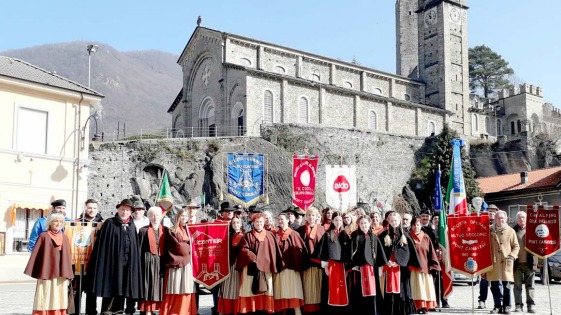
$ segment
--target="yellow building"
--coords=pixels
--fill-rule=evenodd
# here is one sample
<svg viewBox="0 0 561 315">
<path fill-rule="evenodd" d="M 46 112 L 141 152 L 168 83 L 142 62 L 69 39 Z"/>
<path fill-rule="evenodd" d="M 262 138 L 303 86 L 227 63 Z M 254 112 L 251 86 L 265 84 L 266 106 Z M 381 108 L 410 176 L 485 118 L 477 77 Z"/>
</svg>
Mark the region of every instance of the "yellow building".
<svg viewBox="0 0 561 315">
<path fill-rule="evenodd" d="M 65 199 L 67 203 L 67 216 L 72 218 L 76 217 L 87 197 L 87 170 L 89 139 L 89 129 L 85 126 L 91 113 L 92 106 L 100 103 L 104 96 L 97 92 L 72 81 L 18 59 L 0 56 L 0 229 L 0 254 L 26 250 L 27 241 L 35 220 L 48 212 L 52 199 Z"/>
</svg>

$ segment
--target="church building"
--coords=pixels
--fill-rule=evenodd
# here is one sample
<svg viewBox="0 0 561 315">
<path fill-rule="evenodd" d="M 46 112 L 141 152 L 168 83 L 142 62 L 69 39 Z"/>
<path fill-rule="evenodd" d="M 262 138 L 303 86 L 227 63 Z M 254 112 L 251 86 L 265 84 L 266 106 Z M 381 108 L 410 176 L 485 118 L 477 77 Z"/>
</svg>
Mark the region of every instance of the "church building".
<svg viewBox="0 0 561 315">
<path fill-rule="evenodd" d="M 501 92 L 498 99 L 486 100 L 470 95 L 469 78 L 467 0 L 396 0 L 396 74 L 389 73 L 315 54 L 197 25 L 178 61 L 183 70 L 183 87 L 167 112 L 172 115 L 172 127 L 177 137 L 259 136 L 262 124 L 305 124 L 321 127 L 337 127 L 416 137 L 425 137 L 441 131 L 445 123 L 466 138 L 522 137 L 547 129 L 549 124 L 555 125 L 557 121 L 548 122 L 554 107 L 544 103 L 541 88 L 525 84 L 516 89 Z"/>
</svg>

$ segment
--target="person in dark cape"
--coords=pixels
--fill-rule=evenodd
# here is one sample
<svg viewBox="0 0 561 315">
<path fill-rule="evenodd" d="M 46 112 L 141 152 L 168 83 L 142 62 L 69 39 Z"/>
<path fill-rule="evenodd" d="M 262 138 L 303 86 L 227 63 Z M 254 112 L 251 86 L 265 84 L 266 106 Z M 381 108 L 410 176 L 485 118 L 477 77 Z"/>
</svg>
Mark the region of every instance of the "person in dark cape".
<svg viewBox="0 0 561 315">
<path fill-rule="evenodd" d="M 302 309 L 304 313 L 310 313 L 319 312 L 325 306 L 327 298 L 326 290 L 322 290 L 322 286 L 326 286 L 326 279 L 319 260 L 310 257 L 305 263 L 305 269 L 302 276 L 304 295 L 304 305 Z M 314 207 L 309 207 L 306 211 L 306 223 L 300 226 L 297 230 L 306 245 L 308 252 L 313 253 L 317 245 L 325 232 L 324 228 L 319 222 L 321 215 L 318 209 Z"/>
<path fill-rule="evenodd" d="M 377 280 L 378 279 L 376 269 L 385 265 L 387 261 L 381 242 L 371 228 L 371 218 L 368 216 L 360 216 L 357 222 L 359 228 L 352 234 L 350 242 L 350 261 L 347 267 L 350 271 L 349 275 L 350 301 L 350 313 L 355 314 L 377 314 L 377 296 L 383 295 L 379 290 L 380 286 Z"/>
<path fill-rule="evenodd" d="M 113 217 L 106 220 L 100 230 L 91 255 L 87 273 L 88 283 L 90 287 L 89 291 L 95 293 L 97 297 L 102 297 L 101 314 L 109 314 L 119 312 L 124 314 L 125 298 L 139 299 L 142 294 L 141 290 L 142 276 L 140 269 L 140 258 L 137 231 L 131 216 L 134 209 L 133 202 L 129 199 L 124 199 L 116 206 L 117 214 Z"/>
<path fill-rule="evenodd" d="M 279 273 L 274 275 L 274 287 L 275 313 L 289 309 L 294 309 L 295 315 L 301 315 L 301 308 L 304 304 L 304 300 L 302 282 L 300 272 L 304 271 L 304 263 L 309 254 L 305 245 L 299 234 L 290 227 L 290 222 L 289 215 L 283 211 L 278 217 L 279 226 L 275 234 L 282 254 L 282 259 L 286 267 Z"/>
<path fill-rule="evenodd" d="M 339 212 L 333 212 L 329 214 L 330 220 L 329 227 L 316 246 L 312 257 L 321 261 L 321 266 L 325 269 L 325 273 L 328 278 L 326 287 L 321 289 L 327 291 L 327 297 L 326 313 L 334 313 L 345 312 L 349 302 L 349 298 L 347 292 L 347 286 L 345 268 L 345 263 L 349 262 L 350 258 L 350 236 L 344 231 L 342 217 Z"/>
<path fill-rule="evenodd" d="M 163 271 L 161 267 L 161 257 L 163 254 L 165 243 L 165 235 L 168 228 L 161 224 L 162 214 L 162 208 L 155 206 L 148 209 L 147 216 L 150 221 L 149 225 L 144 227 L 140 228 L 139 232 L 140 250 L 141 270 L 143 274 L 143 295 L 139 302 L 139 309 L 141 314 L 151 314 L 155 311 L 159 310 L 162 299 L 163 283 Z"/>
<path fill-rule="evenodd" d="M 409 234 L 403 231 L 401 225 L 401 216 L 396 212 L 392 212 L 388 217 L 388 229 L 380 234 L 379 237 L 383 243 L 383 248 L 388 261 L 383 270 L 381 288 L 384 293 L 384 305 L 385 309 L 381 313 L 391 315 L 408 315 L 416 312 L 412 298 L 410 282 L 410 273 L 409 268 L 419 269 L 421 266 L 415 247 L 414 242 Z"/>
<path fill-rule="evenodd" d="M 33 314 L 65 314 L 68 307 L 68 280 L 74 277 L 71 260 L 70 246 L 68 238 L 61 231 L 64 224 L 65 218 L 62 213 L 52 213 L 46 219 L 45 223 L 47 230 L 43 232 L 38 236 L 36 244 L 24 272 L 28 276 L 37 279 L 33 309 Z"/>
<path fill-rule="evenodd" d="M 274 234 L 264 229 L 265 218 L 263 214 L 259 213 L 252 217 L 253 225 L 253 229 L 245 233 L 241 241 L 240 250 L 236 264 L 236 269 L 242 271 L 242 277 L 239 294 L 237 313 L 248 313 L 261 312 L 274 313 L 274 299 L 273 274 L 281 271 L 284 267 L 280 249 L 275 238 Z"/>
</svg>

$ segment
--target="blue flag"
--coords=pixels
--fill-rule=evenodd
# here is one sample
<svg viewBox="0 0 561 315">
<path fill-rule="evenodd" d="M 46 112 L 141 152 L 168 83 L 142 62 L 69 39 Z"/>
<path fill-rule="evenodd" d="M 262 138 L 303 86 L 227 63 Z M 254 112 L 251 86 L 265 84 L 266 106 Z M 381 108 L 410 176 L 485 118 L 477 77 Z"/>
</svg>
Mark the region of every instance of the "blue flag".
<svg viewBox="0 0 561 315">
<path fill-rule="evenodd" d="M 441 184 L 441 172 L 439 168 L 436 173 L 435 186 L 433 196 L 433 203 L 434 211 L 440 211 L 443 209 L 442 204 L 443 202 Z"/>
<path fill-rule="evenodd" d="M 228 179 L 228 192 L 232 200 L 246 207 L 257 202 L 264 192 L 264 156 L 261 154 L 240 154 L 228 153 L 227 159 Z"/>
</svg>

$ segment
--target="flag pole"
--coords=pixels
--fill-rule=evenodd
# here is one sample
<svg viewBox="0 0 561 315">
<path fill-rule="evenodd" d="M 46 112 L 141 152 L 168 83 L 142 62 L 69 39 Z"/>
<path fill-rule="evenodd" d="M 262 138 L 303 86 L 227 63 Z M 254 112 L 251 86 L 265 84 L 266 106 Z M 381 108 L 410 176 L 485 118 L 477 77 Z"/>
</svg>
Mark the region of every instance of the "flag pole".
<svg viewBox="0 0 561 315">
<path fill-rule="evenodd" d="M 166 172 L 168 171 L 164 168 L 162 173 L 161 176 L 160 183 L 158 187 L 158 193 L 156 193 L 154 204 L 154 206 L 156 206 L 159 192 L 160 191 L 162 186 L 165 173 Z"/>
</svg>

